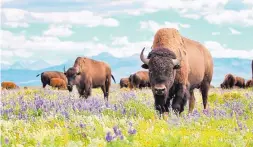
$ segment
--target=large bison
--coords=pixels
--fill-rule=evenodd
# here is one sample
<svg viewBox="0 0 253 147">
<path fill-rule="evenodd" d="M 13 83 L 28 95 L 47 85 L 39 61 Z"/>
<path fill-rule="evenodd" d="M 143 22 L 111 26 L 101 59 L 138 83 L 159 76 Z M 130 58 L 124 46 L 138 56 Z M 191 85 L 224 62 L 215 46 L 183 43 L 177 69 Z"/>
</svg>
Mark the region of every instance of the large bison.
<svg viewBox="0 0 253 147">
<path fill-rule="evenodd" d="M 131 84 L 131 88 L 139 88 L 141 89 L 145 87 L 150 87 L 149 76 L 149 75 L 148 71 L 139 71 L 135 73 L 130 75 L 129 78 Z"/>
<path fill-rule="evenodd" d="M 227 76 L 226 74 L 224 80 L 220 85 L 220 87 L 224 89 L 229 89 L 234 87 L 232 86 L 234 86 L 236 82 L 236 78 L 231 74 L 227 74 Z"/>
<path fill-rule="evenodd" d="M 50 81 L 50 86 L 52 86 L 52 87 L 60 89 L 65 90 L 67 89 L 67 85 L 65 81 L 63 79 L 57 78 L 51 78 Z"/>
<path fill-rule="evenodd" d="M 189 97 L 189 112 L 192 112 L 195 104 L 195 98 L 193 90 L 196 88 L 200 88 L 202 95 L 204 109 L 206 109 L 209 89 L 213 74 L 213 60 L 211 55 L 207 48 L 206 48 L 200 43 L 181 36 L 178 30 L 170 28 L 162 28 L 157 31 L 154 38 L 152 49 L 147 58 L 145 58 L 143 53 L 145 48 L 144 47 L 140 55 L 140 58 L 143 63 L 142 68 L 149 69 L 149 74 L 152 90 L 155 100 L 155 104 L 156 108 L 160 113 L 167 112 L 170 105 L 170 100 L 173 99 L 172 106 L 173 110 L 180 113 L 184 111 L 184 107 Z"/>
<path fill-rule="evenodd" d="M 253 80 L 248 80 L 246 83 L 246 87 L 245 85 L 246 88 L 253 87 Z"/>
<path fill-rule="evenodd" d="M 64 73 L 63 72 L 55 71 L 45 71 L 47 72 L 42 72 L 42 73 L 37 75 L 36 77 L 39 77 L 37 76 L 41 75 L 41 81 L 44 89 L 46 86 L 46 85 L 50 85 L 50 79 L 53 78 L 59 78 L 63 80 L 67 83 L 67 79 Z M 64 69 L 65 71 L 65 66 Z"/>
<path fill-rule="evenodd" d="M 68 90 L 71 92 L 74 84 L 77 88 L 81 98 L 82 97 L 89 98 L 87 97 L 91 95 L 91 92 L 92 88 L 96 88 L 101 87 L 102 90 L 104 94 L 104 99 L 108 101 L 109 91 L 109 90 L 111 83 L 111 79 L 112 77 L 114 81 L 116 84 L 116 82 L 112 74 L 111 75 L 111 70 L 110 66 L 106 63 L 101 61 L 98 61 L 84 57 L 77 57 L 73 66 L 73 67 L 69 68 L 66 72 L 64 71 L 65 74 L 68 80 Z"/>
<path fill-rule="evenodd" d="M 3 89 L 17 89 L 20 87 L 18 86 L 13 82 L 5 81 L 1 83 L 2 90 Z"/>
<path fill-rule="evenodd" d="M 123 87 L 128 88 L 130 85 L 129 78 L 121 78 L 120 81 L 120 88 L 125 88 Z"/>
<path fill-rule="evenodd" d="M 245 79 L 241 77 L 232 75 L 233 74 L 227 74 L 224 79 L 224 80 L 220 85 L 221 88 L 225 89 L 229 89 L 234 87 L 235 86 L 242 88 L 246 87 L 245 86 Z"/>
<path fill-rule="evenodd" d="M 245 79 L 241 77 L 237 76 L 235 78 L 236 81 L 235 86 L 238 86 L 240 88 L 245 88 Z"/>
</svg>

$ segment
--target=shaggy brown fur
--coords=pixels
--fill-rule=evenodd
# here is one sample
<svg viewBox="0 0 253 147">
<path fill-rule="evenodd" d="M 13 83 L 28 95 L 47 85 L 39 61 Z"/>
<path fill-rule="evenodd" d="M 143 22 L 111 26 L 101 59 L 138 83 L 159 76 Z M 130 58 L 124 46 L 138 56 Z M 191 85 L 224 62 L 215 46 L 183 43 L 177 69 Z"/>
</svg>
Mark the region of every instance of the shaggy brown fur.
<svg viewBox="0 0 253 147">
<path fill-rule="evenodd" d="M 248 80 L 246 83 L 246 87 L 245 85 L 246 88 L 253 87 L 253 80 Z"/>
<path fill-rule="evenodd" d="M 120 83 L 120 88 L 126 87 L 126 88 L 130 86 L 129 83 L 129 78 L 121 78 Z"/>
<path fill-rule="evenodd" d="M 233 88 L 236 82 L 236 78 L 231 74 L 227 74 L 227 76 L 226 74 L 223 82 L 222 82 L 220 86 L 222 87 L 220 88 L 226 89 Z"/>
<path fill-rule="evenodd" d="M 1 83 L 2 90 L 3 89 L 16 89 L 20 87 L 18 86 L 13 82 L 12 82 L 5 81 Z"/>
<path fill-rule="evenodd" d="M 64 90 L 67 90 L 67 85 L 65 81 L 59 78 L 51 78 L 50 81 L 50 86 L 52 86 L 52 87 Z"/>
<path fill-rule="evenodd" d="M 193 40 L 191 40 L 185 37 L 181 36 L 178 30 L 170 28 L 162 28 L 157 31 L 154 37 L 153 45 L 151 50 L 154 50 L 162 48 L 166 48 L 171 51 L 175 53 L 177 58 L 182 57 L 181 64 L 180 63 L 181 68 L 176 71 L 175 83 L 183 84 L 184 87 L 178 86 L 181 87 L 177 93 L 181 95 L 180 97 L 184 96 L 182 89 L 189 89 L 191 94 L 190 98 L 189 107 L 189 112 L 192 112 L 195 104 L 195 98 L 193 94 L 193 89 L 200 88 L 202 95 L 203 105 L 206 110 L 209 87 L 212 80 L 213 72 L 213 60 L 211 55 L 207 48 L 198 42 Z"/>
<path fill-rule="evenodd" d="M 41 80 L 43 88 L 47 87 L 46 86 L 46 85 L 50 85 L 50 79 L 53 78 L 59 78 L 63 80 L 67 83 L 67 79 L 64 73 L 63 72 L 55 71 L 47 71 L 45 72 L 44 72 L 40 74 L 39 74 L 35 77 L 39 77 L 37 76 L 41 75 Z"/>
<path fill-rule="evenodd" d="M 236 76 L 235 79 L 236 83 L 235 81 L 235 86 L 237 86 L 241 88 L 245 88 L 245 79 L 241 77 Z"/>
<path fill-rule="evenodd" d="M 148 71 L 139 71 L 133 74 L 132 75 L 130 79 L 130 82 L 132 86 L 132 88 L 139 88 L 141 89 L 145 87 L 150 87 L 149 76 L 149 75 Z"/>
<path fill-rule="evenodd" d="M 96 88 L 101 87 L 102 90 L 104 94 L 104 97 L 108 102 L 109 90 L 111 83 L 111 79 L 112 77 L 114 81 L 116 84 L 116 82 L 112 74 L 111 75 L 111 70 L 110 66 L 106 63 L 101 61 L 98 61 L 84 57 L 77 57 L 73 66 L 74 67 L 69 68 L 65 74 L 67 76 L 68 80 L 68 87 L 69 91 L 72 91 L 72 85 L 76 85 L 77 88 L 81 98 L 82 97 L 89 98 L 87 97 L 91 95 L 91 92 L 92 88 Z"/>
</svg>

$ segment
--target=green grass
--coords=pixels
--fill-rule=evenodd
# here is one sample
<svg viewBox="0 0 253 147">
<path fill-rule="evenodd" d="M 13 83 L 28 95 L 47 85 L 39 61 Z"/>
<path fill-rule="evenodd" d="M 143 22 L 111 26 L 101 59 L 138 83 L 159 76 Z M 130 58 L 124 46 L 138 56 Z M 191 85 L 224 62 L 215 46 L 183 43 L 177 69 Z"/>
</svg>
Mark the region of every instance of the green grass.
<svg viewBox="0 0 253 147">
<path fill-rule="evenodd" d="M 1 98 L 1 146 L 65 146 L 92 146 L 128 147 L 132 146 L 137 147 L 183 147 L 187 146 L 196 147 L 218 147 L 222 146 L 227 147 L 233 146 L 240 147 L 248 147 L 253 146 L 253 93 L 251 89 L 242 90 L 238 89 L 232 90 L 227 90 L 213 89 L 209 92 L 208 109 L 204 114 L 202 104 L 201 95 L 196 89 L 195 94 L 197 100 L 193 114 L 188 117 L 188 104 L 181 117 L 176 117 L 172 112 L 161 119 L 158 118 L 153 106 L 154 101 L 151 91 L 147 89 L 143 90 L 131 91 L 124 89 L 112 88 L 109 99 L 109 106 L 105 106 L 102 94 L 101 89 L 93 89 L 92 96 L 85 101 L 80 99 L 76 93 L 71 95 L 66 91 L 35 89 L 12 91 L 2 91 Z M 109 131 L 113 139 L 105 140 Z M 115 134 L 114 129 L 115 125 L 118 129 Z"/>
</svg>

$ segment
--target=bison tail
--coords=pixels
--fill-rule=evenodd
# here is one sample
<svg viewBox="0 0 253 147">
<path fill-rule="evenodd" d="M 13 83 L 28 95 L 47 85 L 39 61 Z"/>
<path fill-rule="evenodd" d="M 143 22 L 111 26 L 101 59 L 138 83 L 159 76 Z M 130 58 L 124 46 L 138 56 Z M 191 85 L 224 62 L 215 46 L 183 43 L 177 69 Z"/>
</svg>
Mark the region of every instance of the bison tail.
<svg viewBox="0 0 253 147">
<path fill-rule="evenodd" d="M 41 75 L 45 72 L 43 72 L 37 75 L 36 76 L 37 78 L 40 74 Z"/>
<path fill-rule="evenodd" d="M 115 83 L 116 83 L 116 81 L 113 75 L 111 75 L 111 76 Z"/>
</svg>

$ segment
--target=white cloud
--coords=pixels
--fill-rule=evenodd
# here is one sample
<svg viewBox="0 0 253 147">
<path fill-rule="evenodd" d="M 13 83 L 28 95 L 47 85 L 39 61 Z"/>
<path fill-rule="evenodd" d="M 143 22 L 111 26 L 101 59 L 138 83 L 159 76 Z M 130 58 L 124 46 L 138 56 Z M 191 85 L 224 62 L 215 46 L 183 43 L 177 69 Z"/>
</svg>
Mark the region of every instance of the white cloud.
<svg viewBox="0 0 253 147">
<path fill-rule="evenodd" d="M 170 28 L 174 28 L 178 30 L 181 28 L 179 27 L 184 28 L 189 28 L 190 26 L 191 25 L 187 24 L 174 23 L 165 21 L 164 24 L 161 25 L 156 22 L 150 20 L 148 21 L 141 21 L 140 24 L 140 29 L 143 30 L 143 29 L 153 31 L 151 32 L 156 32 L 158 29 L 166 27 Z"/>
<path fill-rule="evenodd" d="M 2 12 L 3 20 L 4 23 L 14 22 L 17 23 L 24 23 L 41 22 L 57 24 L 73 24 L 84 25 L 90 27 L 95 27 L 101 25 L 111 27 L 115 27 L 119 25 L 119 23 L 116 19 L 99 16 L 99 15 L 94 13 L 90 11 L 84 11 L 64 12 L 31 12 L 19 9 L 7 8 L 3 8 Z"/>
<path fill-rule="evenodd" d="M 72 29 L 71 31 L 72 26 L 70 25 L 50 25 L 48 30 L 44 31 L 43 34 L 47 36 L 53 36 L 66 37 L 71 36 L 73 33 Z"/>
<path fill-rule="evenodd" d="M 251 0 L 243 0 L 242 2 L 246 4 L 253 5 L 253 1 Z"/>
<path fill-rule="evenodd" d="M 240 35 L 242 33 L 237 30 L 233 28 L 229 28 L 229 29 L 231 33 L 231 34 L 236 35 Z"/>
<path fill-rule="evenodd" d="M 212 35 L 217 36 L 215 35 L 220 35 L 220 32 L 212 32 Z"/>
<path fill-rule="evenodd" d="M 99 41 L 99 40 L 95 35 L 93 38 L 94 41 Z"/>
<path fill-rule="evenodd" d="M 180 14 L 181 17 L 188 18 L 196 20 L 200 18 L 201 18 L 201 16 L 197 14 Z"/>
<path fill-rule="evenodd" d="M 203 17 L 210 23 L 213 24 L 237 24 L 245 26 L 252 26 L 253 24 L 253 7 L 252 9 L 236 11 L 232 10 L 223 10 L 214 12 Z"/>
<path fill-rule="evenodd" d="M 204 45 L 208 48 L 211 53 L 213 57 L 222 58 L 239 58 L 252 59 L 253 57 L 253 49 L 249 50 L 245 50 L 233 49 L 227 48 L 219 43 L 214 41 L 207 41 L 203 43 L 205 44 Z"/>
<path fill-rule="evenodd" d="M 2 60 L 10 62 L 13 62 L 17 57 L 21 59 L 26 58 L 33 59 L 42 58 L 46 61 L 53 65 L 55 65 L 61 62 L 70 58 L 73 58 L 77 56 L 93 56 L 98 54 L 102 52 L 108 52 L 112 54 L 117 57 L 129 56 L 140 52 L 143 47 L 150 48 L 152 41 L 130 42 L 126 36 L 122 37 L 112 37 L 112 44 L 106 45 L 108 44 L 103 44 L 96 42 L 84 42 L 62 41 L 56 37 L 46 36 L 34 36 L 28 38 L 22 35 L 17 35 L 12 33 L 8 31 L 1 30 L 2 35 L 5 36 L 2 40 L 1 45 L 1 50 Z"/>
<path fill-rule="evenodd" d="M 12 28 L 18 28 L 19 27 L 26 28 L 30 27 L 28 26 L 30 25 L 24 22 L 7 22 L 2 24 L 4 25 L 4 26 Z"/>
</svg>

